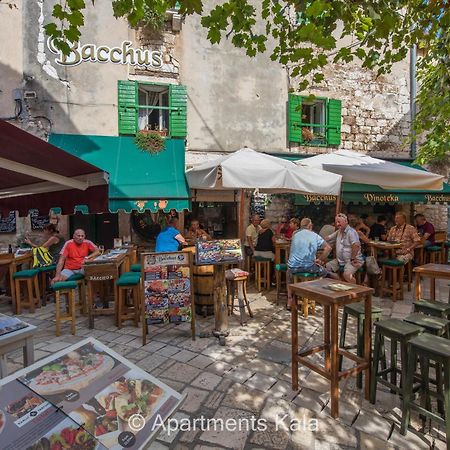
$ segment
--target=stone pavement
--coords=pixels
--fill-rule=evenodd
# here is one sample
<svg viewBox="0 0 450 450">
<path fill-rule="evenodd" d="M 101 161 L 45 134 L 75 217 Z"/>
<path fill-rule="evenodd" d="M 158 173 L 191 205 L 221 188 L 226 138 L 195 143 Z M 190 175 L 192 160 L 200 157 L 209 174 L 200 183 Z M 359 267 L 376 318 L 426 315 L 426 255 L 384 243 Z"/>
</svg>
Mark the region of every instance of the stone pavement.
<svg viewBox="0 0 450 450">
<path fill-rule="evenodd" d="M 331 419 L 329 404 L 329 388 L 325 379 L 305 368 L 301 368 L 299 392 L 291 390 L 290 344 L 290 315 L 284 308 L 284 303 L 276 307 L 274 291 L 261 295 L 250 289 L 250 299 L 254 318 L 241 328 L 235 314 L 230 320 L 230 334 L 225 347 L 220 347 L 214 337 L 191 339 L 188 324 L 150 326 L 148 344 L 142 348 L 141 330 L 128 325 L 119 330 L 113 325 L 111 316 L 97 318 L 94 330 L 88 330 L 86 318 L 79 317 L 76 337 L 70 334 L 67 326 L 63 327 L 62 336 L 55 337 L 54 305 L 50 304 L 33 314 L 24 314 L 20 317 L 39 328 L 35 346 L 36 360 L 45 357 L 88 336 L 93 336 L 176 390 L 188 396 L 174 417 L 178 419 L 223 419 L 234 418 L 243 426 L 233 431 L 216 429 L 167 432 L 163 430 L 148 448 L 153 450 L 176 449 L 182 450 L 233 449 L 394 449 L 399 448 L 412 449 L 445 448 L 445 433 L 435 424 L 427 423 L 423 430 L 417 417 L 413 416 L 412 429 L 404 437 L 398 432 L 401 414 L 399 398 L 382 389 L 378 389 L 376 406 L 368 403 L 356 386 L 354 376 L 341 383 L 340 419 Z M 316 316 L 311 316 L 306 320 L 299 316 L 300 344 L 319 342 L 322 335 L 322 313 L 319 307 Z M 385 317 L 405 317 L 411 310 L 412 294 L 407 292 L 405 301 L 393 303 L 389 300 L 374 298 L 374 304 L 381 306 Z M 21 351 L 9 355 L 8 366 L 10 373 L 22 367 Z M 214 322 L 212 317 L 206 319 L 198 317 L 197 323 L 198 333 L 212 330 Z M 448 283 L 439 283 L 437 293 L 439 299 L 446 301 L 448 296 Z M 10 313 L 11 307 L 6 296 L 0 299 L 0 312 Z M 350 340 L 356 336 L 354 325 L 348 335 Z"/>
</svg>

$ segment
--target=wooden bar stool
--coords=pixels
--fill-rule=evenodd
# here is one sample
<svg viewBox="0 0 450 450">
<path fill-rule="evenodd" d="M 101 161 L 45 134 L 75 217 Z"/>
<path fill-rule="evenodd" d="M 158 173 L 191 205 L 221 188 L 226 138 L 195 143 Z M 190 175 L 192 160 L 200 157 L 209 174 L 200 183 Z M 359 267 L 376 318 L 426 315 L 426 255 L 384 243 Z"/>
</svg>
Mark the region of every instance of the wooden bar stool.
<svg viewBox="0 0 450 450">
<path fill-rule="evenodd" d="M 23 307 L 30 309 L 30 313 L 34 313 L 36 307 L 40 307 L 41 303 L 41 299 L 39 285 L 39 269 L 31 269 L 27 270 L 24 270 L 14 273 L 13 277 L 15 284 L 15 313 L 20 315 Z M 24 292 L 24 299 L 22 302 L 21 287 L 22 282 L 26 285 L 27 296 L 26 298 Z"/>
<path fill-rule="evenodd" d="M 138 264 L 132 264 L 130 269 L 132 273 L 133 272 L 137 272 L 141 273 L 141 264 L 137 263 Z"/>
<path fill-rule="evenodd" d="M 116 320 L 118 328 L 122 329 L 122 322 L 128 320 L 133 320 L 136 327 L 138 326 L 140 309 L 140 274 L 136 272 L 124 274 L 117 280 L 116 285 L 118 290 L 116 310 Z M 131 302 L 127 301 L 131 298 Z"/>
<path fill-rule="evenodd" d="M 315 301 L 307 298 L 299 297 L 299 301 L 301 302 L 301 307 L 302 313 L 305 318 L 308 318 L 309 313 L 309 309 L 311 309 L 311 314 L 315 315 L 316 306 Z M 311 281 L 315 279 L 319 278 L 317 274 L 306 272 L 296 272 L 292 274 L 293 276 L 294 283 L 299 283 L 307 281 Z"/>
<path fill-rule="evenodd" d="M 407 373 L 404 391 L 402 413 L 401 434 L 405 436 L 410 420 L 410 416 L 411 410 L 415 410 L 420 414 L 437 422 L 445 427 L 448 449 L 450 436 L 450 347 L 447 339 L 429 334 L 423 334 L 410 340 L 408 344 L 408 356 L 409 354 Z M 421 404 L 416 403 L 413 394 L 413 384 L 418 358 L 420 359 L 420 369 L 422 393 Z M 429 376 L 430 361 L 434 361 L 438 371 L 443 370 L 443 380 L 436 377 L 436 392 L 431 392 L 429 388 L 430 383 Z M 431 395 L 438 398 L 438 405 L 441 404 L 441 411 L 433 412 L 430 399 Z"/>
<path fill-rule="evenodd" d="M 419 313 L 414 313 L 404 318 L 404 321 L 421 327 L 425 329 L 427 333 L 433 334 L 437 336 L 449 337 L 448 333 L 448 329 L 450 321 L 445 318 L 431 316 Z M 447 344 L 450 345 L 450 342 Z"/>
<path fill-rule="evenodd" d="M 52 264 L 52 265 L 41 267 L 38 268 L 40 274 L 42 291 L 42 305 L 45 306 L 47 302 L 47 298 L 50 286 L 48 282 L 49 277 L 52 277 L 56 269 L 56 264 Z"/>
<path fill-rule="evenodd" d="M 66 280 L 67 281 L 72 281 L 76 282 L 78 288 L 79 294 L 79 304 L 78 306 L 81 314 L 86 315 L 88 312 L 87 302 L 86 295 L 86 291 L 85 278 L 84 274 L 80 273 L 75 273 Z"/>
<path fill-rule="evenodd" d="M 450 241 L 445 241 L 447 242 L 443 243 L 442 250 L 442 256 L 443 260 L 442 263 L 444 264 L 448 264 L 449 262 L 449 255 Z"/>
<path fill-rule="evenodd" d="M 263 289 L 270 290 L 270 265 L 272 260 L 269 258 L 255 256 L 253 259 L 255 266 L 255 281 L 257 289 L 260 293 Z"/>
<path fill-rule="evenodd" d="M 248 314 L 253 319 L 253 313 L 252 313 L 247 295 L 246 288 L 248 276 L 238 276 L 232 279 L 230 278 L 226 278 L 227 290 L 227 299 L 228 315 L 232 315 L 235 307 L 235 295 L 237 294 L 238 299 L 240 318 L 240 324 L 243 325 L 246 323 L 245 316 L 245 308 L 247 308 Z"/>
<path fill-rule="evenodd" d="M 363 357 L 364 335 L 364 327 L 365 309 L 364 304 L 360 302 L 344 306 L 342 321 L 341 325 L 340 340 L 339 347 L 346 350 L 357 349 L 357 356 Z M 345 341 L 346 337 L 348 316 L 354 317 L 357 321 L 357 345 L 345 345 Z M 374 306 L 372 308 L 372 323 L 380 320 L 382 316 L 382 309 Z M 357 377 L 357 387 L 362 389 L 362 374 L 360 373 Z M 339 357 L 339 371 L 342 371 L 342 364 L 343 358 L 341 354 Z"/>
<path fill-rule="evenodd" d="M 287 290 L 288 279 L 287 281 L 287 272 L 288 268 L 287 264 L 275 264 L 276 284 L 277 291 L 276 304 L 277 305 L 279 304 L 279 300 L 281 295 L 282 295 L 282 290 L 283 278 L 284 276 L 284 282 Z"/>
<path fill-rule="evenodd" d="M 440 245 L 434 245 L 425 248 L 426 256 L 426 262 L 434 264 L 442 264 L 442 249 Z"/>
<path fill-rule="evenodd" d="M 63 281 L 61 282 L 57 282 L 53 284 L 52 288 L 55 292 L 56 332 L 56 336 L 60 336 L 61 332 L 61 323 L 68 321 L 71 323 L 71 332 L 74 336 L 76 332 L 76 322 L 75 299 L 75 291 L 77 288 L 77 283 L 74 281 Z M 65 306 L 66 310 L 65 314 L 61 312 L 61 295 L 65 295 L 67 300 Z"/>
<path fill-rule="evenodd" d="M 384 294 L 387 293 L 392 295 L 392 300 L 396 301 L 398 295 L 400 300 L 403 300 L 403 285 L 405 264 L 401 261 L 394 259 L 396 260 L 387 260 L 381 261 L 382 267 L 381 290 L 381 297 L 384 297 Z"/>
<path fill-rule="evenodd" d="M 407 348 L 408 341 L 424 331 L 422 327 L 411 324 L 398 319 L 389 319 L 375 322 L 375 340 L 371 378 L 370 395 L 370 402 L 375 404 L 377 385 L 378 382 L 390 388 L 391 393 L 394 392 L 403 395 L 405 384 L 408 357 Z M 391 343 L 390 362 L 390 367 L 386 367 L 385 345 L 384 344 L 385 338 L 389 338 Z M 398 344 L 400 345 L 401 361 L 401 369 L 398 368 L 397 359 Z M 397 378 L 400 373 L 400 384 L 397 383 Z M 387 374 L 390 374 L 390 381 L 387 380 Z M 381 361 L 381 371 L 379 367 Z"/>
<path fill-rule="evenodd" d="M 414 311 L 418 313 L 422 313 L 428 315 L 436 317 L 440 317 L 446 319 L 448 319 L 450 315 L 450 304 L 436 301 L 419 300 L 413 302 L 414 306 Z"/>
</svg>

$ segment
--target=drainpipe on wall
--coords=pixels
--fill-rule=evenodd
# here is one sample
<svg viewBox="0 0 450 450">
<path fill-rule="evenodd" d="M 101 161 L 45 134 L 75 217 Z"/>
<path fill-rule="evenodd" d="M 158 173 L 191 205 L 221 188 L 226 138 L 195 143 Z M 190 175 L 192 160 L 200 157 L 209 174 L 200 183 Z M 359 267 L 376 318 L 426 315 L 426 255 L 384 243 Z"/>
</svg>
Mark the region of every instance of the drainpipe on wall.
<svg viewBox="0 0 450 450">
<path fill-rule="evenodd" d="M 416 77 L 417 69 L 417 48 L 414 44 L 410 51 L 410 125 L 411 135 L 410 154 L 411 158 L 415 159 L 417 152 L 417 148 L 415 136 L 414 132 L 412 131 L 412 127 L 416 117 L 416 105 L 417 83 Z"/>
</svg>

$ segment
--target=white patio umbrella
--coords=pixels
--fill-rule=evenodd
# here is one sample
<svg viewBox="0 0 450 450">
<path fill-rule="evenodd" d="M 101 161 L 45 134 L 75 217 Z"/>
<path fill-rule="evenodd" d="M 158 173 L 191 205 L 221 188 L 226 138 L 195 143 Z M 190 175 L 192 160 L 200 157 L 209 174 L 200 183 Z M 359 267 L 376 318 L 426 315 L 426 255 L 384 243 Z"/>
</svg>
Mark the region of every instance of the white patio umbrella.
<svg viewBox="0 0 450 450">
<path fill-rule="evenodd" d="M 436 190 L 439 190 L 443 188 L 444 177 L 430 172 L 375 158 L 361 153 L 345 150 L 339 150 L 332 153 L 323 154 L 296 161 L 296 164 L 302 167 L 306 166 L 320 169 L 342 175 L 342 182 L 369 184 L 379 186 L 384 189 Z"/>
<path fill-rule="evenodd" d="M 191 189 L 210 189 L 223 190 L 246 189 L 258 189 L 262 192 L 269 193 L 310 193 L 324 195 L 339 195 L 342 176 L 315 168 L 299 166 L 290 161 L 255 151 L 249 148 L 243 148 L 231 154 L 201 164 L 187 171 L 186 178 Z"/>
</svg>

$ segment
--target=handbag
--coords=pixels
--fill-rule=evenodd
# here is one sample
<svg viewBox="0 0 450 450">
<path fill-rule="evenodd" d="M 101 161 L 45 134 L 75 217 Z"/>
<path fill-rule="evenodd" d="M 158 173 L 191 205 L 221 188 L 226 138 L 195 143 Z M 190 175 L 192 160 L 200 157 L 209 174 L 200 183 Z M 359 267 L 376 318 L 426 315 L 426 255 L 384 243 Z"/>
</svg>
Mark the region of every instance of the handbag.
<svg viewBox="0 0 450 450">
<path fill-rule="evenodd" d="M 367 273 L 370 275 L 378 275 L 382 272 L 379 266 L 375 257 L 373 256 L 369 256 L 367 257 L 366 258 L 366 265 Z"/>
<path fill-rule="evenodd" d="M 50 265 L 53 264 L 53 257 L 49 252 L 47 248 L 43 247 L 35 247 L 32 249 L 33 261 L 33 268 L 45 267 Z"/>
</svg>

